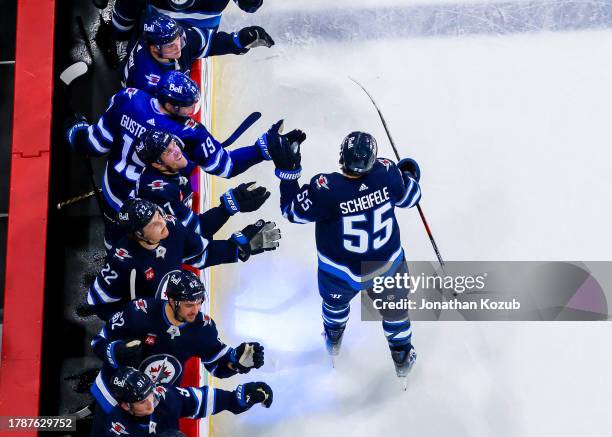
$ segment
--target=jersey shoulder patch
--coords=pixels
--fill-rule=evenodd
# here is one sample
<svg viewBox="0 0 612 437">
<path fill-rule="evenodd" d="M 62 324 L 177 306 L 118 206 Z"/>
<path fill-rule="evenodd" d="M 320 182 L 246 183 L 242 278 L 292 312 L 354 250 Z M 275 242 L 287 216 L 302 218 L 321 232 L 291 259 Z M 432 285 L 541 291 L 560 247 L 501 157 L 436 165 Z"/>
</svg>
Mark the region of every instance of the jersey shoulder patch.
<svg viewBox="0 0 612 437">
<path fill-rule="evenodd" d="M 156 179 L 158 180 L 154 180 L 147 184 L 146 184 L 148 188 L 149 186 L 150 191 L 163 191 L 168 184 L 169 186 L 169 183 L 162 179 Z"/>
<path fill-rule="evenodd" d="M 148 305 L 147 301 L 144 299 L 139 299 L 134 301 L 133 302 L 134 306 L 137 311 L 141 311 L 145 313 L 146 314 L 147 313 Z"/>
<path fill-rule="evenodd" d="M 311 181 L 311 186 L 314 186 L 317 190 L 321 191 L 325 190 L 329 191 L 331 190 L 330 185 L 330 180 L 329 175 L 324 174 L 320 174 L 320 175 L 313 177 Z"/>
<path fill-rule="evenodd" d="M 395 165 L 394 162 L 386 158 L 378 158 L 377 161 L 385 167 L 388 172 L 392 167 L 396 166 Z"/>
<path fill-rule="evenodd" d="M 118 421 L 112 421 L 110 425 L 110 427 L 109 431 L 118 436 L 126 435 L 130 435 L 129 434 L 125 425 Z"/>
<path fill-rule="evenodd" d="M 122 248 L 118 247 L 114 249 L 113 257 L 121 261 L 124 261 L 128 259 L 133 258 L 132 257 L 127 250 L 127 249 Z"/>
</svg>

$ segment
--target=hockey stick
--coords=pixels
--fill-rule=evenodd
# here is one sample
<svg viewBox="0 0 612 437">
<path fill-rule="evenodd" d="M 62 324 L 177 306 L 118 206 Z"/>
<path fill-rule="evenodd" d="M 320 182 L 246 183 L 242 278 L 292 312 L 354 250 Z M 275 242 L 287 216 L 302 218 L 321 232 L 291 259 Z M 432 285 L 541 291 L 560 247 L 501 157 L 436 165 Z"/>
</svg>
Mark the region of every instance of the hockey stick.
<svg viewBox="0 0 612 437">
<path fill-rule="evenodd" d="M 244 120 L 236 129 L 221 145 L 222 148 L 226 148 L 232 144 L 247 130 L 256 122 L 261 118 L 262 114 L 259 112 L 254 112 L 247 116 Z"/>
<path fill-rule="evenodd" d="M 373 98 L 363 85 L 354 79 L 350 77 L 348 78 L 361 88 L 367 95 L 377 111 L 380 119 L 385 130 L 395 155 L 398 161 L 400 160 L 400 156 L 393 140 L 385 119 L 381 111 Z M 435 253 L 439 262 L 442 267 L 445 265 L 430 228 L 424 214 L 421 206 L 418 203 L 416 206 L 429 238 Z"/>
<path fill-rule="evenodd" d="M 103 201 L 101 195 L 101 190 L 99 189 L 95 180 L 95 175 L 90 156 L 84 157 L 86 167 L 92 188 L 101 214 L 104 215 Z M 77 16 L 76 19 L 78 28 L 84 41 L 87 51 L 93 62 L 93 51 L 81 16 Z M 72 102 L 69 84 L 67 84 L 66 89 L 67 100 L 70 110 L 74 112 Z"/>
<path fill-rule="evenodd" d="M 58 203 L 56 206 L 57 210 L 60 210 L 67 206 L 71 205 L 78 202 L 88 199 L 94 196 L 95 196 L 95 191 L 93 190 L 86 193 L 68 199 Z"/>
</svg>

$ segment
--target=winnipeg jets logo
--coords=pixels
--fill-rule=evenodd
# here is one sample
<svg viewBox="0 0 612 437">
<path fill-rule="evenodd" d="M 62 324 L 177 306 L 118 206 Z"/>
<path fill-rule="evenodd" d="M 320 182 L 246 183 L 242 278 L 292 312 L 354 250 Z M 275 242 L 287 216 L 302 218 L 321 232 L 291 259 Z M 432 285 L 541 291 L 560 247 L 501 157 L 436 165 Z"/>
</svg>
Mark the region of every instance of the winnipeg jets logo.
<svg viewBox="0 0 612 437">
<path fill-rule="evenodd" d="M 146 358 L 140 365 L 140 370 L 146 374 L 157 384 L 165 384 L 163 383 L 173 384 L 179 377 L 182 372 L 182 368 L 181 364 L 177 358 L 171 355 L 165 354 L 158 354 Z"/>
<path fill-rule="evenodd" d="M 390 167 L 391 163 L 392 162 L 385 158 L 380 158 L 382 159 L 378 159 L 379 162 L 384 165 L 387 169 L 387 171 Z"/>
<path fill-rule="evenodd" d="M 152 118 L 148 120 L 147 119 L 147 123 L 153 126 L 155 126 L 155 120 L 156 119 Z"/>
<path fill-rule="evenodd" d="M 142 311 L 145 313 L 147 313 L 147 302 L 143 299 L 139 299 L 134 302 L 134 303 L 136 310 Z"/>
<path fill-rule="evenodd" d="M 126 91 L 126 93 L 130 99 L 135 95 L 138 90 L 135 88 L 126 88 L 125 93 Z"/>
<path fill-rule="evenodd" d="M 155 251 L 156 253 L 156 258 L 160 258 L 164 259 L 165 257 L 166 251 L 167 251 L 165 247 L 160 245 L 160 246 L 157 247 Z"/>
<path fill-rule="evenodd" d="M 165 399 L 165 394 L 166 396 L 167 389 L 163 386 L 157 385 L 154 390 L 155 394 L 163 399 Z"/>
<path fill-rule="evenodd" d="M 166 185 L 169 183 L 162 180 L 156 180 L 147 185 L 154 191 L 157 190 L 163 190 Z"/>
<path fill-rule="evenodd" d="M 359 189 L 360 192 L 363 191 L 367 190 L 369 188 L 363 183 L 362 183 Z"/>
<path fill-rule="evenodd" d="M 155 74 L 151 74 L 149 75 L 145 75 L 145 77 L 150 85 L 157 85 L 157 84 L 160 80 L 160 76 Z"/>
<path fill-rule="evenodd" d="M 325 175 L 320 175 L 317 180 L 316 182 L 319 189 L 324 188 L 329 190 L 328 181 Z"/>
<path fill-rule="evenodd" d="M 121 248 L 117 248 L 116 247 L 114 256 L 122 260 L 130 258 L 132 258 L 132 257 L 126 249 Z"/>
<path fill-rule="evenodd" d="M 126 430 L 125 426 L 119 422 L 111 422 L 111 426 L 110 431 L 119 436 L 122 435 L 127 435 L 129 434 Z"/>
</svg>

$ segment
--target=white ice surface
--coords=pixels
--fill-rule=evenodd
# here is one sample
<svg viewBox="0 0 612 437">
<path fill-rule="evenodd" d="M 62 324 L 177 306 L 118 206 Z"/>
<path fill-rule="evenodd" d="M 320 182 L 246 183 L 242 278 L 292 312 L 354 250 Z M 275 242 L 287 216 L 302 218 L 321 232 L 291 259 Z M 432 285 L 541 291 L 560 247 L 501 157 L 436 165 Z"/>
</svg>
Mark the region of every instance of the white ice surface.
<svg viewBox="0 0 612 437">
<path fill-rule="evenodd" d="M 346 78 L 350 74 L 368 87 L 383 111 L 401 152 L 418 160 L 422 169 L 423 206 L 444 257 L 451 260 L 612 260 L 610 116 L 612 112 L 612 31 L 602 31 L 336 42 L 258 49 L 244 57 L 226 57 L 216 61 L 218 81 L 215 134 L 222 139 L 251 111 L 260 110 L 264 117 L 238 144 L 250 144 L 278 118 L 285 117 L 287 128 L 300 127 L 309 134 L 303 149 L 304 182 L 316 172 L 336 170 L 340 140 L 351 130 L 367 130 L 378 138 L 382 156 L 393 157 L 383 130 L 367 97 Z M 221 414 L 212 419 L 213 436 L 509 436 L 609 436 L 611 428 L 612 354 L 609 347 L 612 329 L 607 323 L 414 322 L 413 338 L 419 357 L 406 392 L 401 392 L 379 323 L 362 323 L 355 305 L 336 368 L 332 370 L 321 339 L 320 299 L 316 288 L 316 261 L 313 225 L 291 225 L 280 216 L 278 188 L 270 163 L 264 163 L 228 183 L 214 179 L 215 198 L 228 187 L 253 179 L 271 189 L 272 196 L 260 212 L 234 216 L 219 237 L 263 217 L 277 221 L 283 232 L 282 248 L 244 263 L 214 269 L 211 309 L 223 339 L 232 345 L 251 338 L 266 346 L 266 366 L 248 375 L 215 382 L 230 389 L 241 381 L 264 380 L 276 390 L 271 410 L 257 407 L 242 415 Z M 433 261 L 434 255 L 415 210 L 397 212 L 408 259 Z"/>
</svg>

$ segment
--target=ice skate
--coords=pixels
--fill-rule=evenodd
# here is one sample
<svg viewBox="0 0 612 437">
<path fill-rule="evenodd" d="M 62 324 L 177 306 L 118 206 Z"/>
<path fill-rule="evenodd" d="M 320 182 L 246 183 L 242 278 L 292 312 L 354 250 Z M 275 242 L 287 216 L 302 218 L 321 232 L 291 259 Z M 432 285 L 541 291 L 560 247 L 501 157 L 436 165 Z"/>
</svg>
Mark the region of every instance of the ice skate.
<svg viewBox="0 0 612 437">
<path fill-rule="evenodd" d="M 339 353 L 342 341 L 343 336 L 344 328 L 339 329 L 325 329 L 322 334 L 324 338 L 325 342 L 326 348 L 331 358 L 332 363 L 332 367 L 336 368 L 335 367 L 335 358 Z"/>
<path fill-rule="evenodd" d="M 416 361 L 417 356 L 416 352 L 411 344 L 409 349 L 399 349 L 391 350 L 392 358 L 395 366 L 397 377 L 402 378 L 403 388 L 405 391 L 407 388 L 407 377 Z"/>
</svg>

